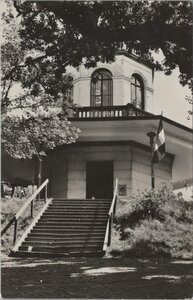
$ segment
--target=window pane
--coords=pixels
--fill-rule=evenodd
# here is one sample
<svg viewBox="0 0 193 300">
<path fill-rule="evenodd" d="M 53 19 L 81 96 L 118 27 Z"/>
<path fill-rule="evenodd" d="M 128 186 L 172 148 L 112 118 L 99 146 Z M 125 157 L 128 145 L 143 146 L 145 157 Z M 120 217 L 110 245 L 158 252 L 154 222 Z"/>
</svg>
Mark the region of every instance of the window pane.
<svg viewBox="0 0 193 300">
<path fill-rule="evenodd" d="M 135 92 L 135 87 L 132 83 L 131 88 L 131 96 L 132 100 L 135 100 L 136 97 Z"/>
<path fill-rule="evenodd" d="M 105 96 L 104 94 L 103 99 L 103 106 L 108 106 L 109 104 L 108 99 L 109 101 L 109 96 L 107 95 Z"/>
<path fill-rule="evenodd" d="M 97 96 L 101 95 L 101 89 L 97 89 L 96 87 L 95 95 Z"/>
<path fill-rule="evenodd" d="M 136 97 L 138 102 L 141 102 L 141 88 L 137 87 L 136 88 L 136 95 L 137 93 Z"/>
<path fill-rule="evenodd" d="M 108 92 L 109 88 L 109 81 L 105 80 L 104 82 L 103 80 L 103 93 L 104 95 L 108 95 L 109 91 Z"/>
<path fill-rule="evenodd" d="M 136 83 L 135 81 L 136 86 L 141 86 L 141 85 L 138 79 L 136 79 Z"/>
<path fill-rule="evenodd" d="M 139 78 L 139 76 L 134 74 L 131 79 L 131 103 L 133 103 L 136 107 L 144 109 L 143 108 L 144 92 L 144 88 L 143 84 L 142 79 Z M 135 82 L 135 83 L 132 82 L 136 81 Z"/>
<path fill-rule="evenodd" d="M 101 96 L 95 96 L 95 105 L 97 106 L 101 106 Z"/>
<path fill-rule="evenodd" d="M 96 89 L 97 90 L 101 90 L 101 81 L 97 81 L 95 85 Z"/>
</svg>

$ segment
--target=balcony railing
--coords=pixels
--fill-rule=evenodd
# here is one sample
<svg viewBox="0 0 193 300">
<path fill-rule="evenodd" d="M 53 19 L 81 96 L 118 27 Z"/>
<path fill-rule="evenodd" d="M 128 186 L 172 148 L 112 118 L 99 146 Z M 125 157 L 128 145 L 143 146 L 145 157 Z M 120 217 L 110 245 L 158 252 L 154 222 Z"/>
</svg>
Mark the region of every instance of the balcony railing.
<svg viewBox="0 0 193 300">
<path fill-rule="evenodd" d="M 122 118 L 133 117 L 144 116 L 148 116 L 153 115 L 141 109 L 137 108 L 132 104 L 128 103 L 127 105 L 123 106 L 110 106 L 90 107 L 80 107 L 76 109 L 71 117 L 72 119 L 76 119 L 105 118 Z"/>
</svg>

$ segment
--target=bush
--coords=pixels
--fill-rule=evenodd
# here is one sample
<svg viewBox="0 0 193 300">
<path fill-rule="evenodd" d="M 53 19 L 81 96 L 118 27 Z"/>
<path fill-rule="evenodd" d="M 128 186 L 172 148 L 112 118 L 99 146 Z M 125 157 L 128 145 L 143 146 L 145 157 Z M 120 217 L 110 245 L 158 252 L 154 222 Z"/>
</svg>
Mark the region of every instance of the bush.
<svg viewBox="0 0 193 300">
<path fill-rule="evenodd" d="M 191 201 L 188 202 L 177 196 L 169 189 L 165 185 L 159 190 L 149 190 L 151 191 L 146 190 L 133 196 L 130 200 L 126 201 L 119 206 L 116 214 L 115 223 L 119 224 L 122 227 L 129 226 L 132 228 L 136 226 L 140 221 L 148 219 L 155 219 L 161 222 L 165 221 L 168 216 L 170 216 L 178 221 L 193 223 L 193 202 Z"/>
<path fill-rule="evenodd" d="M 120 204 L 117 210 L 115 221 L 114 235 L 113 236 L 111 249 L 112 253 L 125 253 L 136 256 L 155 256 L 159 255 L 172 257 L 191 258 L 193 257 L 193 202 L 191 201 L 187 202 L 175 195 L 171 190 L 164 186 L 160 190 L 156 191 L 156 190 L 145 191 L 133 196 L 131 200 Z"/>
<path fill-rule="evenodd" d="M 16 198 L 2 198 L 1 201 L 1 229 L 3 229 L 6 225 L 14 216 L 24 204 L 27 199 L 23 198 L 22 199 Z M 31 206 L 27 207 L 22 216 L 19 218 L 18 223 L 18 230 L 17 241 L 27 229 L 32 220 L 30 216 L 30 207 Z M 11 226 L 1 239 L 1 249 L 2 253 L 8 254 L 13 246 L 13 231 L 14 225 L 11 225 Z M 34 201 L 34 217 L 38 214 L 41 208 L 43 207 L 44 203 L 38 200 Z"/>
</svg>

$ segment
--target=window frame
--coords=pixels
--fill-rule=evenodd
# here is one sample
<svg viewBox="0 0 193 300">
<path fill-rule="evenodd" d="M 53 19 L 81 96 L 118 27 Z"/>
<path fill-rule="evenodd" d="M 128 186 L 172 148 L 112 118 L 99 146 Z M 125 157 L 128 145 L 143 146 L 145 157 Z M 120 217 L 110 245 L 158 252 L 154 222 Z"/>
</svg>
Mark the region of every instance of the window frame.
<svg viewBox="0 0 193 300">
<path fill-rule="evenodd" d="M 144 110 L 145 106 L 145 93 L 144 82 L 142 78 L 139 74 L 135 73 L 131 76 L 131 103 L 137 108 Z M 139 102 L 139 98 L 137 96 L 139 90 L 141 94 L 141 99 Z M 134 88 L 134 96 L 133 93 L 133 86 Z M 134 82 L 132 82 L 133 78 L 134 80 Z M 140 101 L 140 106 L 139 104 Z"/>
<path fill-rule="evenodd" d="M 108 106 L 112 106 L 113 104 L 113 78 L 112 74 L 108 69 L 104 68 L 101 68 L 94 71 L 91 76 L 90 87 L 90 105 L 94 107 Z M 100 93 L 98 96 L 96 93 L 96 86 L 97 80 L 95 83 L 94 80 L 97 76 L 98 75 L 99 75 L 102 77 L 99 79 L 100 83 Z M 107 82 L 107 90 L 108 90 L 107 94 L 104 94 L 104 89 L 103 91 L 104 86 L 104 82 Z M 100 105 L 97 105 L 96 100 L 97 97 L 100 97 L 101 99 Z M 107 104 L 104 105 L 105 99 L 106 96 L 107 98 Z M 104 77 L 106 76 L 107 78 Z"/>
</svg>

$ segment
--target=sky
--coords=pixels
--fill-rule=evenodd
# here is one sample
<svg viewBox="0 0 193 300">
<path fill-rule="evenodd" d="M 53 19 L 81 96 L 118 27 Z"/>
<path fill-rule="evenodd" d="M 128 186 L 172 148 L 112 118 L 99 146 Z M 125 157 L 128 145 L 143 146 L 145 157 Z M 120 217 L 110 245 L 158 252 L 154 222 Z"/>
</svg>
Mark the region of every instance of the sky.
<svg viewBox="0 0 193 300">
<path fill-rule="evenodd" d="M 185 99 L 186 95 L 192 97 L 190 89 L 186 86 L 183 87 L 179 82 L 179 69 L 177 68 L 168 76 L 163 73 L 164 72 L 159 71 L 155 72 L 155 75 L 153 85 L 154 90 L 153 97 L 154 103 L 153 114 L 161 114 L 162 111 L 164 116 L 188 127 L 192 127 L 193 123 L 192 122 L 192 116 L 188 121 L 188 110 L 192 110 L 192 106 Z M 160 50 L 159 53 L 152 53 L 153 58 L 161 63 L 164 59 L 164 56 Z"/>
<path fill-rule="evenodd" d="M 170 76 L 166 76 L 161 72 L 156 72 L 154 82 L 154 96 L 153 94 L 154 101 L 154 114 L 161 114 L 162 110 L 164 116 L 184 125 L 192 128 L 192 117 L 189 121 L 187 118 L 188 114 L 188 110 L 192 110 L 192 105 L 189 104 L 185 99 L 186 96 L 191 96 L 190 90 L 187 86 L 183 87 L 179 82 L 178 76 L 180 71 L 176 70 Z"/>
</svg>

